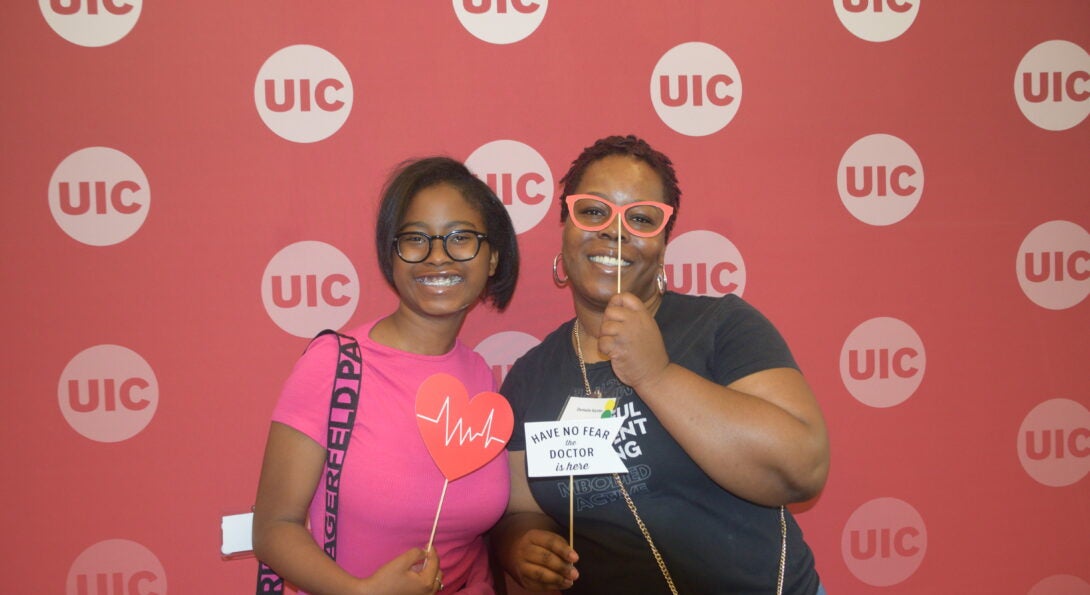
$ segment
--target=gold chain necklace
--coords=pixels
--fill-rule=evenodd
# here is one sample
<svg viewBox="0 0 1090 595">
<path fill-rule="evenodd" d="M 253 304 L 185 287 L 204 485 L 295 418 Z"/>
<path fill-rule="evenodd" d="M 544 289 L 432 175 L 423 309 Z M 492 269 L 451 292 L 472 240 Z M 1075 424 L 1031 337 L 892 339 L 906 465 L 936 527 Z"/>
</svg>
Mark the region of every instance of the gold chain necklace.
<svg viewBox="0 0 1090 595">
<path fill-rule="evenodd" d="M 618 487 L 640 530 L 648 544 L 670 590 L 673 595 L 679 594 L 667 568 L 664 560 L 654 543 L 648 530 L 638 513 L 634 502 L 630 496 L 618 474 L 612 474 L 614 482 Z M 780 512 L 781 545 L 776 594 L 782 595 L 786 562 L 786 532 L 785 507 L 781 505 Z M 587 397 L 595 397 L 591 389 L 581 346 L 579 330 L 580 323 L 577 318 L 573 324 L 572 338 L 575 344 L 578 361 Z"/>
</svg>

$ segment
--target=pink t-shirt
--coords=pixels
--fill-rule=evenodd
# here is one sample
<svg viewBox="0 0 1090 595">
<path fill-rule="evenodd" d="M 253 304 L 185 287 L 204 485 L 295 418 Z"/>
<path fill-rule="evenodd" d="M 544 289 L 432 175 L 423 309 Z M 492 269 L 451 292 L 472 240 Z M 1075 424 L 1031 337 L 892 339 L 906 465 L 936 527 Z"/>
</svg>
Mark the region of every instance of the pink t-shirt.
<svg viewBox="0 0 1090 595">
<path fill-rule="evenodd" d="M 374 321 L 344 333 L 356 338 L 360 346 L 363 370 L 357 415 L 341 480 L 337 543 L 337 562 L 351 574 L 364 578 L 411 547 L 427 547 L 445 479 L 432 459 L 420 435 L 415 416 L 415 400 L 418 387 L 428 376 L 444 372 L 462 380 L 470 397 L 482 391 L 495 391 L 493 375 L 481 356 L 459 341 L 449 353 L 438 356 L 417 355 L 381 345 L 368 338 Z M 504 513 L 510 491 L 506 450 L 475 472 L 449 483 L 434 540 L 444 577 L 445 592 L 494 593 L 483 535 Z M 336 337 L 329 335 L 314 341 L 296 364 L 285 385 L 271 419 L 300 431 L 325 447 L 332 379 L 338 355 Z M 317 543 L 323 544 L 324 489 L 317 489 L 310 507 L 310 524 Z"/>
</svg>

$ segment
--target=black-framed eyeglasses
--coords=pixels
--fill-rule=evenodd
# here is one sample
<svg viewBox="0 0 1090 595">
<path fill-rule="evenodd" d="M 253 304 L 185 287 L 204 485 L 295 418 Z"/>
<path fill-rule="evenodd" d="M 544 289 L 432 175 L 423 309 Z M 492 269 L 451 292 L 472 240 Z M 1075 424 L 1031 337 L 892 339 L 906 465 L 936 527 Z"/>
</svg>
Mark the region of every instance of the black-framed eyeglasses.
<svg viewBox="0 0 1090 595">
<path fill-rule="evenodd" d="M 425 261 L 430 255 L 434 240 L 442 240 L 443 249 L 452 260 L 462 262 L 471 260 L 478 255 L 481 245 L 481 241 L 487 240 L 488 236 L 478 232 L 463 230 L 454 230 L 442 235 L 430 235 L 426 233 L 414 231 L 397 233 L 394 237 L 393 243 L 398 255 L 404 262 L 412 264 Z"/>
</svg>

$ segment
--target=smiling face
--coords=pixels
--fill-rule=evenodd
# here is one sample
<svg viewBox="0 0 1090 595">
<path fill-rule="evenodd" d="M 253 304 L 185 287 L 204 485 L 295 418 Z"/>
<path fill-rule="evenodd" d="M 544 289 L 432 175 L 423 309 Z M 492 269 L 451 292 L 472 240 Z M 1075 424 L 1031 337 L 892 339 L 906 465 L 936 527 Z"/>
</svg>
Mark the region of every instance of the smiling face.
<svg viewBox="0 0 1090 595">
<path fill-rule="evenodd" d="M 618 233 L 616 220 L 600 231 L 589 232 L 577 227 L 569 216 L 564 225 L 562 245 L 565 269 L 576 301 L 600 311 L 617 289 L 617 268 L 621 271 L 622 291 L 632 292 L 646 303 L 657 298 L 658 292 L 655 279 L 664 260 L 666 244 L 664 233 L 649 237 L 638 237 L 622 228 L 620 236 L 620 259 L 618 260 Z M 582 176 L 575 193 L 595 195 L 609 200 L 620 207 L 642 201 L 665 202 L 663 184 L 657 173 L 642 160 L 624 155 L 610 155 L 590 164 Z"/>
<path fill-rule="evenodd" d="M 395 255 L 392 260 L 394 284 L 400 297 L 401 308 L 426 317 L 464 316 L 470 307 L 478 301 L 490 276 L 494 275 L 498 261 L 498 255 L 486 240 L 481 240 L 480 252 L 471 260 L 460 262 L 454 260 L 444 251 L 442 239 L 434 239 L 428 257 L 419 263 L 406 263 Z M 455 230 L 488 233 L 483 216 L 457 189 L 447 184 L 441 184 L 420 190 L 411 200 L 396 232 L 421 232 L 432 236 L 443 235 Z"/>
</svg>

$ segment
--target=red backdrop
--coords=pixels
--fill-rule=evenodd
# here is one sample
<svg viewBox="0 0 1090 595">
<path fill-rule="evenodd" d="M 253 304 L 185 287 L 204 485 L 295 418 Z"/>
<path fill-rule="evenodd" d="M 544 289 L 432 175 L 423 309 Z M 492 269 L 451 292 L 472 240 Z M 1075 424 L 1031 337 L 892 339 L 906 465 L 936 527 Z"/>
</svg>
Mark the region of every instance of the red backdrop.
<svg viewBox="0 0 1090 595">
<path fill-rule="evenodd" d="M 220 559 L 220 518 L 252 504 L 269 414 L 286 373 L 314 330 L 362 322 L 389 312 L 396 300 L 378 274 L 371 238 L 378 191 L 391 166 L 407 157 L 441 153 L 465 160 L 503 196 L 520 231 L 523 277 L 508 313 L 474 310 L 462 335 L 502 373 L 517 356 L 572 314 L 568 294 L 552 285 L 549 266 L 560 245 L 555 183 L 581 148 L 606 133 L 636 133 L 675 159 L 685 196 L 667 256 L 671 287 L 694 294 L 740 293 L 769 316 L 786 336 L 828 416 L 833 466 L 825 493 L 796 511 L 830 593 L 1090 593 L 1090 374 L 1090 201 L 1090 4 L 1083 2 L 860 0 L 802 2 L 459 0 L 452 2 L 143 2 L 139 0 L 9 1 L 2 24 L 3 309 L 10 344 L 2 361 L 9 411 L 1 458 L 6 481 L 4 591 L 96 595 L 247 592 L 255 576 L 253 561 Z"/>
</svg>

